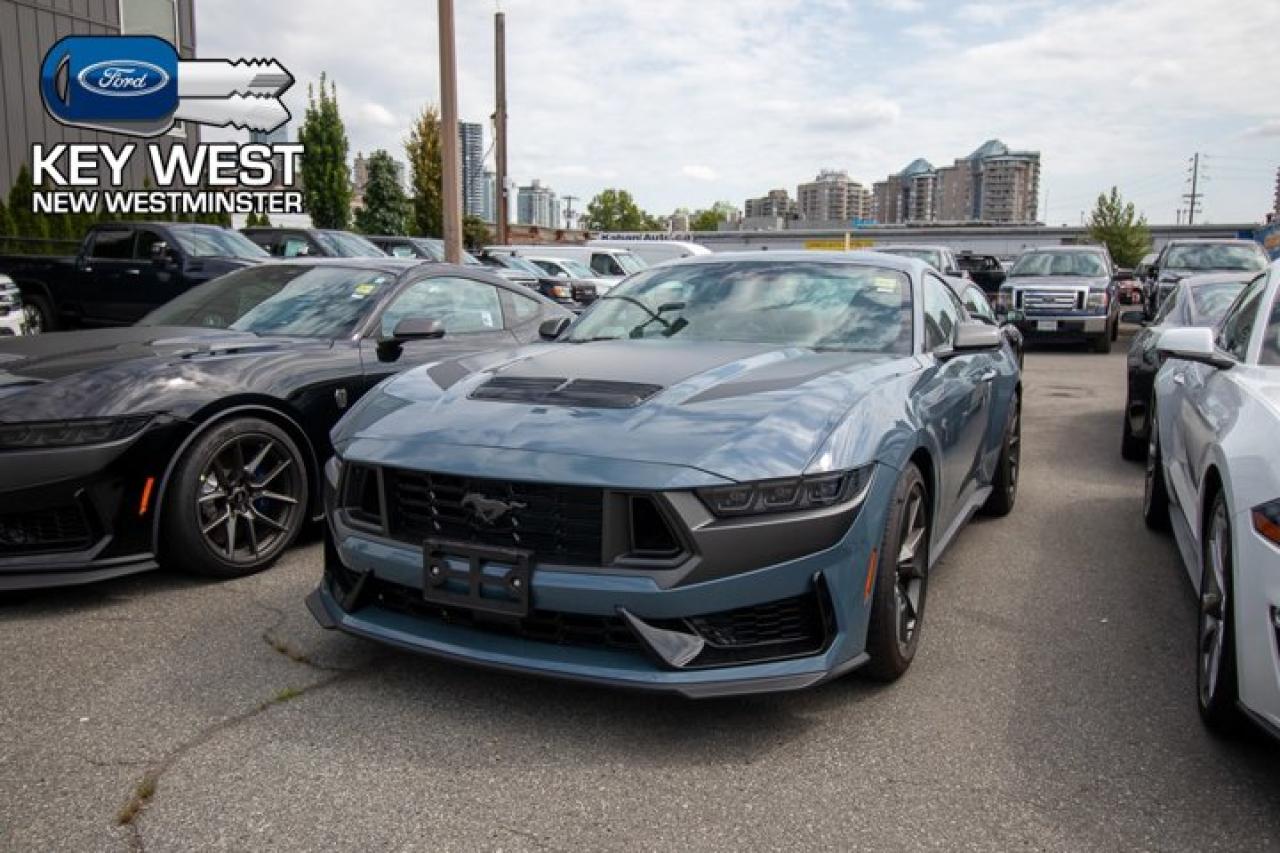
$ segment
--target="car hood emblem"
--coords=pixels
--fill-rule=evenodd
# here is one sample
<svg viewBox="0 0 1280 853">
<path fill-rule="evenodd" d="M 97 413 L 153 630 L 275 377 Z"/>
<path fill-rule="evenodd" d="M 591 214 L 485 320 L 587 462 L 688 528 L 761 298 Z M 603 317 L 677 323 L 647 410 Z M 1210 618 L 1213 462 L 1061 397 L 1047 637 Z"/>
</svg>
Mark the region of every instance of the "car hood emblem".
<svg viewBox="0 0 1280 853">
<path fill-rule="evenodd" d="M 526 504 L 514 501 L 508 502 L 489 498 L 477 493 L 467 493 L 461 501 L 461 508 L 470 509 L 473 515 L 480 521 L 485 524 L 491 525 L 512 511 L 525 508 Z"/>
</svg>

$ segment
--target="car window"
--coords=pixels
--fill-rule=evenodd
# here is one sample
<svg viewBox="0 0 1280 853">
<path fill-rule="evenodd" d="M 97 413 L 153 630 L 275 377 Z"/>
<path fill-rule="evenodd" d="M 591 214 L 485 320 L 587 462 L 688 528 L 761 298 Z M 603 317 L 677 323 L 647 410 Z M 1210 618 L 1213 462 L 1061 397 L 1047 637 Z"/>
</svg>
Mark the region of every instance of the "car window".
<svg viewBox="0 0 1280 853">
<path fill-rule="evenodd" d="M 1214 325 L 1221 319 L 1245 286 L 1244 280 L 1237 282 L 1224 282 L 1198 285 L 1191 289 L 1191 293 L 1194 310 L 1195 323 L 1199 325 Z"/>
<path fill-rule="evenodd" d="M 591 260 L 591 267 L 594 272 L 600 275 L 609 276 L 624 276 L 626 273 L 618 262 L 612 255 L 605 253 L 593 253 Z"/>
<path fill-rule="evenodd" d="M 541 306 L 536 300 L 514 293 L 509 293 L 510 303 L 516 324 L 527 322 L 541 315 Z"/>
<path fill-rule="evenodd" d="M 963 304 L 971 315 L 982 318 L 991 322 L 996 322 L 996 315 L 980 288 L 974 287 L 967 287 L 964 291 Z"/>
<path fill-rule="evenodd" d="M 924 285 L 924 297 L 923 302 L 925 350 L 932 351 L 952 343 L 955 330 L 963 315 L 961 307 L 950 288 L 941 280 L 931 275 L 926 275 Z"/>
<path fill-rule="evenodd" d="M 91 257 L 98 259 L 113 260 L 127 260 L 133 258 L 134 231 L 125 229 L 105 229 L 97 232 L 91 250 Z"/>
<path fill-rule="evenodd" d="M 392 335 L 396 326 L 402 320 L 410 317 L 436 319 L 443 325 L 448 335 L 495 331 L 503 328 L 504 322 L 497 288 L 493 285 L 455 277 L 434 277 L 420 280 L 409 285 L 386 308 L 381 321 L 381 334 L 385 337 Z"/>
<path fill-rule="evenodd" d="M 1159 309 L 1154 317 L 1153 324 L 1158 325 L 1164 324 L 1180 304 L 1183 298 L 1183 288 L 1173 288 L 1161 303 Z"/>
<path fill-rule="evenodd" d="M 417 257 L 417 254 L 411 246 L 403 244 L 394 244 L 390 245 L 379 245 L 390 256 L 402 258 L 412 258 Z"/>
<path fill-rule="evenodd" d="M 133 255 L 135 259 L 146 260 L 151 260 L 152 247 L 157 243 L 165 240 L 157 231 L 152 229 L 139 229 L 136 241 Z"/>
<path fill-rule="evenodd" d="M 311 253 L 310 245 L 304 237 L 292 235 L 288 235 L 283 237 L 278 245 L 278 251 L 273 253 L 288 258 L 310 255 Z"/>
<path fill-rule="evenodd" d="M 1269 365 L 1280 365 L 1280 292 L 1278 292 L 1271 309 L 1269 321 L 1265 334 L 1259 360 L 1260 364 Z"/>
<path fill-rule="evenodd" d="M 1217 345 L 1222 350 L 1231 354 L 1241 361 L 1246 359 L 1250 341 L 1259 311 L 1260 304 L 1266 283 L 1265 277 L 1259 277 L 1244 290 L 1225 316 L 1219 333 Z"/>
</svg>

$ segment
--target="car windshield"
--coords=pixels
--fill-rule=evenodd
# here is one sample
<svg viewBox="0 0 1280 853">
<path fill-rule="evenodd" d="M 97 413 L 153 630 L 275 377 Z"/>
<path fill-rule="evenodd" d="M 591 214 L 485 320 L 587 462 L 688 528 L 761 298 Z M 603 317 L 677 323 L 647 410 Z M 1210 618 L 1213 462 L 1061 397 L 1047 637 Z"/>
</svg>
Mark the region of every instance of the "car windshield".
<svg viewBox="0 0 1280 853">
<path fill-rule="evenodd" d="M 1266 329 L 1260 356 L 1260 363 L 1265 365 L 1280 366 L 1280 294 L 1278 294 L 1272 308 L 1269 323 Z"/>
<path fill-rule="evenodd" d="M 182 227 L 170 226 L 169 230 L 181 250 L 189 257 L 227 257 L 247 259 L 257 259 L 269 257 L 268 253 L 238 232 L 214 226 L 188 226 Z"/>
<path fill-rule="evenodd" d="M 919 260 L 939 271 L 944 271 L 940 253 L 934 250 L 903 247 L 884 247 L 875 250 L 884 253 Z"/>
<path fill-rule="evenodd" d="M 195 326 L 209 328 L 225 328 L 257 334 L 333 338 L 348 336 L 372 310 L 380 295 L 393 285 L 396 276 L 382 272 L 341 267 L 298 264 L 264 264 L 229 274 L 190 290 L 147 315 L 139 324 L 146 326 Z"/>
<path fill-rule="evenodd" d="M 1199 285 L 1191 288 L 1196 317 L 1199 323 L 1206 325 L 1216 324 L 1225 314 L 1245 285 L 1244 281 L 1237 282 L 1225 282 Z"/>
<path fill-rule="evenodd" d="M 604 339 L 639 339 L 692 341 L 730 341 L 829 349 L 909 354 L 912 346 L 912 306 L 910 281 L 904 273 L 886 268 L 846 263 L 728 261 L 653 268 L 612 289 L 573 327 L 568 340 L 578 343 Z"/>
<path fill-rule="evenodd" d="M 1176 245 L 1170 247 L 1164 269 L 1261 271 L 1267 264 L 1267 260 L 1260 247 L 1242 244 L 1217 244 L 1208 243 Z"/>
<path fill-rule="evenodd" d="M 410 238 L 412 242 L 425 252 L 432 260 L 443 261 L 445 253 L 443 240 L 436 238 Z M 462 261 L 463 265 L 484 266 L 482 262 L 465 250 L 462 250 Z"/>
<path fill-rule="evenodd" d="M 1057 276 L 1104 277 L 1108 275 L 1106 266 L 1101 256 L 1093 251 L 1046 251 L 1029 253 L 1020 257 L 1009 274 L 1012 277 Z"/>
<path fill-rule="evenodd" d="M 613 255 L 615 259 L 627 274 L 633 274 L 648 269 L 648 265 L 641 259 L 637 256 L 629 252 L 621 252 Z"/>
<path fill-rule="evenodd" d="M 596 274 L 580 262 L 572 259 L 535 259 L 531 261 L 552 275 L 560 275 L 561 271 L 574 278 L 594 278 Z"/>
<path fill-rule="evenodd" d="M 385 257 L 386 253 L 364 238 L 357 235 L 341 231 L 316 231 L 314 235 L 316 240 L 331 254 L 338 257 Z"/>
<path fill-rule="evenodd" d="M 512 255 L 499 256 L 502 262 L 507 268 L 525 272 L 538 277 L 542 277 L 546 275 L 545 271 L 524 258 Z"/>
</svg>

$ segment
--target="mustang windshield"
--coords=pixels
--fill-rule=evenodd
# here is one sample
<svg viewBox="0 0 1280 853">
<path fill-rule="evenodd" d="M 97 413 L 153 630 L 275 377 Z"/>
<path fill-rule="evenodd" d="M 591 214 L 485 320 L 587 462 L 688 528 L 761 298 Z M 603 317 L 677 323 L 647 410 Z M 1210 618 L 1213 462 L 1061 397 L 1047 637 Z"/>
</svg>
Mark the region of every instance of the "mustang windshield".
<svg viewBox="0 0 1280 853">
<path fill-rule="evenodd" d="M 1267 266 L 1267 259 L 1261 249 L 1252 245 L 1207 243 L 1178 245 L 1171 246 L 1164 269 L 1261 271 Z"/>
<path fill-rule="evenodd" d="M 1010 272 L 1010 277 L 1041 276 L 1060 276 L 1105 277 L 1109 275 L 1100 255 L 1086 251 L 1044 251 L 1027 253 L 1020 257 Z"/>
<path fill-rule="evenodd" d="M 315 239 L 336 257 L 384 257 L 388 254 L 375 245 L 362 237 L 342 231 L 321 230 L 313 232 Z"/>
<path fill-rule="evenodd" d="M 187 225 L 189 226 L 170 226 L 170 231 L 182 250 L 190 257 L 229 257 L 249 259 L 257 259 L 270 257 L 268 253 L 239 233 L 215 226 Z"/>
<path fill-rule="evenodd" d="M 729 341 L 815 348 L 910 354 L 912 346 L 912 306 L 910 281 L 901 271 L 857 264 L 740 261 L 680 265 L 649 269 L 610 291 L 573 327 L 568 339 L 572 342 L 614 339 Z"/>
<path fill-rule="evenodd" d="M 887 247 L 875 250 L 884 253 L 919 260 L 939 271 L 943 271 L 943 265 L 940 253 L 934 250 L 899 247 Z"/>
<path fill-rule="evenodd" d="M 256 266 L 221 277 L 181 295 L 145 317 L 138 325 L 157 326 L 167 325 L 230 329 L 264 335 L 338 338 L 351 334 L 379 300 L 378 296 L 392 286 L 395 277 L 386 273 L 341 267 L 281 264 Z"/>
</svg>

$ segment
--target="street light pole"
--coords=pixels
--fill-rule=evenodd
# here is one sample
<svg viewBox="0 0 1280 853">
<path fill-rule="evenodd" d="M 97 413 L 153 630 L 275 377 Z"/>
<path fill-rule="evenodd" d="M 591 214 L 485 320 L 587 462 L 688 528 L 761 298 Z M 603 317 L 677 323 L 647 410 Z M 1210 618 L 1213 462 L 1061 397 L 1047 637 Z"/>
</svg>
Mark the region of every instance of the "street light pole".
<svg viewBox="0 0 1280 853">
<path fill-rule="evenodd" d="M 438 0 L 441 103 L 441 129 L 443 185 L 443 235 L 445 262 L 460 264 L 462 255 L 461 198 L 459 151 L 459 138 L 453 0 Z"/>
<path fill-rule="evenodd" d="M 508 201 L 506 193 L 507 171 L 507 116 L 505 66 L 505 14 L 499 11 L 495 16 L 495 112 L 494 117 L 496 142 L 495 155 L 496 237 L 498 245 L 508 245 Z"/>
</svg>

